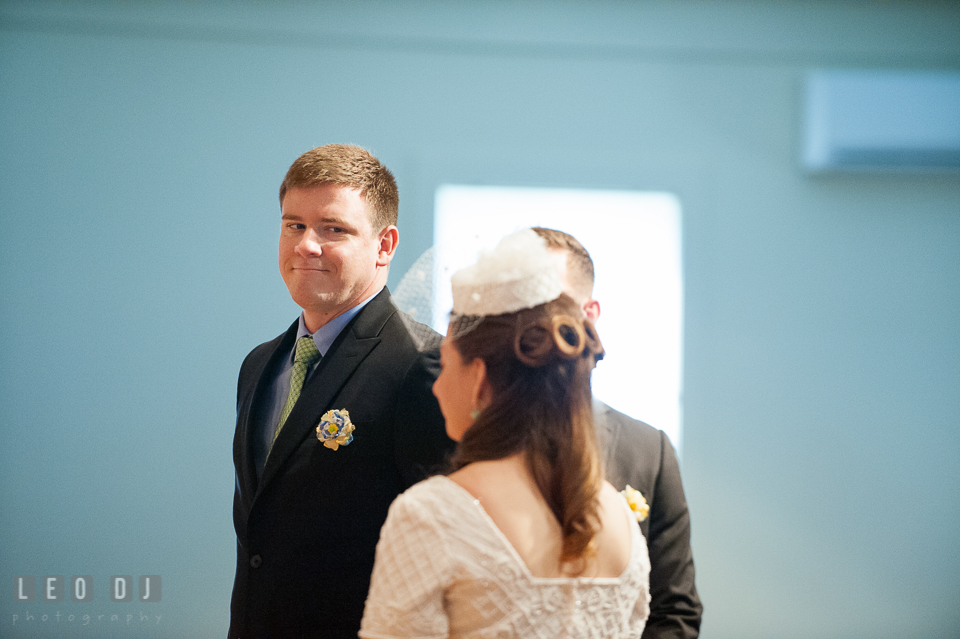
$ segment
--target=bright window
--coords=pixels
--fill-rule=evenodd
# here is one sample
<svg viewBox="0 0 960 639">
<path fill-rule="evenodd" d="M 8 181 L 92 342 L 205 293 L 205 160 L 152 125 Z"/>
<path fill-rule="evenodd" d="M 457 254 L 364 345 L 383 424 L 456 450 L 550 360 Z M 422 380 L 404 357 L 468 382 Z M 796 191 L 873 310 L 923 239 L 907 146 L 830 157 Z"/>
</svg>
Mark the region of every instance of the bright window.
<svg viewBox="0 0 960 639">
<path fill-rule="evenodd" d="M 597 271 L 594 297 L 600 302 L 601 314 L 597 328 L 607 354 L 593 375 L 593 394 L 613 407 L 665 431 L 680 451 L 681 407 L 682 322 L 681 215 L 678 199 L 669 193 L 485 187 L 443 185 L 436 193 L 434 266 L 437 283 L 434 300 L 433 326 L 443 334 L 452 304 L 449 279 L 453 272 L 474 262 L 482 249 L 490 249 L 505 235 L 524 227 L 539 226 L 562 230 L 576 237 L 589 250 Z"/>
</svg>

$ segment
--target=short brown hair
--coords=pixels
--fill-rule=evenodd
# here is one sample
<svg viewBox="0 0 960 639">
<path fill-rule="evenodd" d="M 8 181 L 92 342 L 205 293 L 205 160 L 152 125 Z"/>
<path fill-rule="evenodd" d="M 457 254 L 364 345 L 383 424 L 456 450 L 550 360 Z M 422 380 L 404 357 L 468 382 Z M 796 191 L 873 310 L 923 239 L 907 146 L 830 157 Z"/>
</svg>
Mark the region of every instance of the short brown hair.
<svg viewBox="0 0 960 639">
<path fill-rule="evenodd" d="M 375 232 L 397 223 L 399 198 L 395 177 L 376 157 L 361 147 L 353 145 L 330 144 L 315 148 L 302 154 L 290 167 L 280 187 L 279 196 L 281 207 L 288 189 L 296 187 L 309 187 L 327 184 L 334 184 L 358 189 L 364 198 L 371 213 L 371 222 Z"/>
<path fill-rule="evenodd" d="M 595 277 L 594 265 L 589 253 L 577 239 L 569 234 L 558 230 L 539 227 L 535 227 L 531 229 L 545 240 L 549 249 L 565 251 L 567 255 L 567 276 L 571 287 L 585 299 L 591 299 Z"/>
<path fill-rule="evenodd" d="M 595 550 L 595 536 L 600 529 L 598 496 L 602 481 L 602 470 L 593 422 L 590 374 L 603 350 L 592 323 L 582 315 L 577 302 L 563 293 L 557 300 L 517 312 L 485 317 L 475 328 L 453 339 L 452 344 L 465 363 L 480 359 L 484 362 L 492 396 L 491 402 L 464 434 L 451 461 L 453 471 L 476 461 L 501 459 L 521 452 L 538 488 L 560 525 L 563 538 L 561 560 L 583 563 Z"/>
</svg>

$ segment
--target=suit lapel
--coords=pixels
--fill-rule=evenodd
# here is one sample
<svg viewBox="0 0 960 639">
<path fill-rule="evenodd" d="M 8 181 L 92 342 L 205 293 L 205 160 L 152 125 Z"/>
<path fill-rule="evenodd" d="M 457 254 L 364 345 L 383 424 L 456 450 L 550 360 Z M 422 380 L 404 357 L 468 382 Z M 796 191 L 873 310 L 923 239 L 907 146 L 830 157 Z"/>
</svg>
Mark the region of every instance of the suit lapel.
<svg viewBox="0 0 960 639">
<path fill-rule="evenodd" d="M 595 398 L 593 400 L 593 410 L 595 427 L 598 443 L 605 468 L 610 468 L 614 460 L 614 455 L 620 424 L 618 420 L 610 419 L 609 413 L 610 407 Z"/>
<path fill-rule="evenodd" d="M 299 399 L 288 417 L 269 454 L 258 490 L 258 495 L 308 436 L 316 438 L 316 428 L 323 413 L 332 408 L 332 402 L 366 357 L 380 342 L 379 334 L 385 323 L 397 311 L 385 287 L 343 330 L 306 383 Z"/>
<path fill-rule="evenodd" d="M 281 359 L 289 354 L 294 342 L 299 322 L 295 321 L 286 332 L 273 341 L 273 349 L 267 356 L 263 365 L 255 373 L 255 386 L 245 399 L 239 413 L 239 425 L 237 436 L 242 443 L 240 447 L 241 467 L 243 471 L 238 479 L 241 484 L 241 493 L 251 500 L 257 491 L 258 483 L 254 454 L 253 437 L 258 436 L 256 426 L 263 417 L 261 413 L 265 394 L 273 380 Z"/>
</svg>

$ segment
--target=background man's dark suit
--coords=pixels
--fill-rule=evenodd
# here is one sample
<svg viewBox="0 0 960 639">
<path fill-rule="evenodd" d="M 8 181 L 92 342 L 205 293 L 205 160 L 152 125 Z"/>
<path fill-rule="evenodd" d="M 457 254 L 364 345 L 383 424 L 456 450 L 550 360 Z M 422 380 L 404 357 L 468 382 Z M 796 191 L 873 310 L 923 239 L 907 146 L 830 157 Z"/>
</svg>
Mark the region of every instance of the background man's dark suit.
<svg viewBox="0 0 960 639">
<path fill-rule="evenodd" d="M 234 505 L 234 521 L 238 539 L 238 565 L 231 606 L 230 638 L 357 637 L 380 529 L 392 499 L 434 467 L 452 447 L 431 388 L 440 368 L 436 350 L 440 336 L 419 324 L 419 331 L 409 332 L 412 320 L 401 316 L 385 288 L 345 327 L 305 384 L 267 459 L 261 479 L 257 477 L 251 443 L 261 411 L 262 397 L 282 358 L 290 355 L 299 325 L 295 322 L 283 335 L 254 349 L 245 359 L 239 377 L 234 459 L 237 477 Z M 353 442 L 334 451 L 321 445 L 314 431 L 323 413 L 331 409 L 347 409 L 356 428 Z"/>
<path fill-rule="evenodd" d="M 674 450 L 665 433 L 615 410 L 603 403 L 594 400 L 594 417 L 601 453 L 604 459 L 607 480 L 621 491 L 628 484 L 643 494 L 650 508 L 649 516 L 639 524 L 647 541 L 652 567 L 650 576 L 651 614 L 642 636 L 646 639 L 666 637 L 693 638 L 698 636 L 702 609 L 694 581 L 694 566 L 690 542 L 690 520 Z"/>
</svg>

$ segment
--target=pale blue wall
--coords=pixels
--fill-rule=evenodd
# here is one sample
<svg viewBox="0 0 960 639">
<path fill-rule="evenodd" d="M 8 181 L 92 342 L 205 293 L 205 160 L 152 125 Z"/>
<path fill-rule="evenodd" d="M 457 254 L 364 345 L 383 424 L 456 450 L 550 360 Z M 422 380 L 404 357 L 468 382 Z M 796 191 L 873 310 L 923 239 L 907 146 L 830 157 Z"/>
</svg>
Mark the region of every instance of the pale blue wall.
<svg viewBox="0 0 960 639">
<path fill-rule="evenodd" d="M 297 154 L 322 142 L 355 142 L 373 149 L 397 173 L 402 193 L 399 273 L 432 242 L 432 194 L 440 183 L 648 189 L 674 191 L 684 207 L 686 305 L 684 475 L 692 513 L 698 581 L 706 607 L 703 637 L 943 637 L 960 635 L 960 180 L 956 174 L 808 177 L 798 169 L 802 80 L 809 67 L 960 69 L 960 7 L 932 2 L 357 3 L 352 4 L 171 2 L 2 3 L 0 17 L 0 434 L 0 636 L 223 636 L 233 572 L 232 445 L 236 372 L 247 350 L 281 331 L 297 314 L 276 271 L 277 186 Z M 16 574 L 93 574 L 98 592 L 93 604 L 16 604 L 11 585 Z M 114 574 L 160 574 L 164 601 L 153 606 L 107 602 L 105 579 Z M 135 616 L 141 612 L 164 616 L 150 629 Z M 65 621 L 67 614 L 95 616 L 87 627 Z"/>
</svg>

